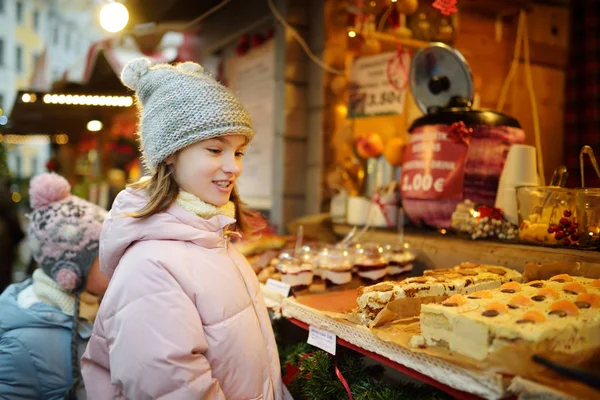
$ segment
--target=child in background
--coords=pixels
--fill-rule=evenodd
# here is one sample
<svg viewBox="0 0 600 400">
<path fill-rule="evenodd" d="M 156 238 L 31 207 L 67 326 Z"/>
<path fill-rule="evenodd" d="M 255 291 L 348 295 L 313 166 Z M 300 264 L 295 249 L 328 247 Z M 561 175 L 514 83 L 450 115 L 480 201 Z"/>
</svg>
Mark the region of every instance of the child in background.
<svg viewBox="0 0 600 400">
<path fill-rule="evenodd" d="M 0 399 L 56 399 L 71 398 L 86 399 L 80 373 L 79 359 L 91 334 L 92 326 L 99 307 L 99 300 L 108 286 L 108 280 L 99 270 L 98 255 L 99 239 L 106 212 L 98 207 L 70 194 L 70 185 L 65 179 L 55 174 L 43 174 L 31 180 L 29 192 L 33 210 L 29 216 L 28 241 L 33 257 L 40 268 L 36 269 L 32 278 L 22 283 L 9 286 L 0 296 Z"/>
<path fill-rule="evenodd" d="M 140 133 L 144 162 L 152 176 L 133 185 L 118 195 L 104 225 L 101 238 L 100 269 L 112 279 L 99 312 L 89 344 L 82 360 L 82 370 L 89 399 L 127 398 L 132 399 L 281 399 L 283 390 L 277 349 L 271 325 L 255 273 L 242 255 L 229 242 L 229 236 L 247 231 L 249 214 L 236 193 L 235 184 L 242 171 L 242 154 L 254 134 L 248 113 L 230 91 L 204 72 L 200 65 L 188 62 L 175 66 L 163 64 L 152 66 L 148 60 L 140 59 L 127 64 L 122 73 L 122 82 L 136 92 L 140 116 Z"/>
</svg>

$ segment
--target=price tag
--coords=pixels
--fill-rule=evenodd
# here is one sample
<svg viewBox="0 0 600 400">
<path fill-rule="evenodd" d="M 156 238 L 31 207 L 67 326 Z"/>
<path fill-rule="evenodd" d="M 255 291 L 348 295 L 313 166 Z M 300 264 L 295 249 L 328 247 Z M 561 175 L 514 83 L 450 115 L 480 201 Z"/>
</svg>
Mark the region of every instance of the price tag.
<svg viewBox="0 0 600 400">
<path fill-rule="evenodd" d="M 449 139 L 447 133 L 448 127 L 440 125 L 418 127 L 413 131 L 406 149 L 405 160 L 402 171 L 401 186 L 401 193 L 403 198 L 412 199 L 435 199 L 462 200 L 465 171 L 465 164 L 468 151 L 468 147 Z"/>
<path fill-rule="evenodd" d="M 289 284 L 276 280 L 272 279 L 268 279 L 266 283 L 266 287 L 270 289 L 283 295 L 283 297 L 288 297 L 291 287 Z"/>
<path fill-rule="evenodd" d="M 364 117 L 380 115 L 399 115 L 403 113 L 406 94 L 408 71 L 410 67 L 410 57 L 407 53 L 390 52 L 372 56 L 362 57 L 355 60 L 351 68 L 349 84 L 349 94 L 348 117 Z"/>
<path fill-rule="evenodd" d="M 309 326 L 309 335 L 307 343 L 319 348 L 333 355 L 337 354 L 336 353 L 336 335 L 323 330 L 318 329 L 312 326 Z"/>
</svg>

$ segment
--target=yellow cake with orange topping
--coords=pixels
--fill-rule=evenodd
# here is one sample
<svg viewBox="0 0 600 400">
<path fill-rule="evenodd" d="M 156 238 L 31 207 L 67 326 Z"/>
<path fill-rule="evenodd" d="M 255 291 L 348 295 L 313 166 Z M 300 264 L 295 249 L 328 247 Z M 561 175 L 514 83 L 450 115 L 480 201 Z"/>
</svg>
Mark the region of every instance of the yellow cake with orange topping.
<svg viewBox="0 0 600 400">
<path fill-rule="evenodd" d="M 600 346 L 600 280 L 577 277 L 562 274 L 545 281 L 534 281 L 526 283 L 508 282 L 496 289 L 480 291 L 465 295 L 458 294 L 447 299 L 440 304 L 425 304 L 421 306 L 420 321 L 422 337 L 414 337 L 413 345 L 443 346 L 453 351 L 481 361 L 492 352 L 510 343 L 541 345 L 545 349 L 565 353 L 573 353 Z"/>
</svg>

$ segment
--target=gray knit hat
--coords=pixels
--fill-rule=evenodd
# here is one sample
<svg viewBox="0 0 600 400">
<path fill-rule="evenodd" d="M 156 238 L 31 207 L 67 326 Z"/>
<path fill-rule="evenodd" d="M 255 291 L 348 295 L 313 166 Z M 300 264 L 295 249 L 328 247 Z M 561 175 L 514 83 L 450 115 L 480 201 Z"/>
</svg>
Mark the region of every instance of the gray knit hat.
<svg viewBox="0 0 600 400">
<path fill-rule="evenodd" d="M 140 113 L 139 131 L 144 162 L 150 171 L 154 172 L 159 163 L 183 148 L 198 141 L 231 134 L 243 134 L 251 141 L 254 134 L 249 114 L 240 102 L 229 89 L 218 82 L 198 64 L 191 62 L 185 62 L 177 65 L 161 64 L 152 65 L 150 60 L 143 58 L 131 61 L 124 67 L 121 77 L 123 84 L 136 92 L 137 102 Z"/>
</svg>

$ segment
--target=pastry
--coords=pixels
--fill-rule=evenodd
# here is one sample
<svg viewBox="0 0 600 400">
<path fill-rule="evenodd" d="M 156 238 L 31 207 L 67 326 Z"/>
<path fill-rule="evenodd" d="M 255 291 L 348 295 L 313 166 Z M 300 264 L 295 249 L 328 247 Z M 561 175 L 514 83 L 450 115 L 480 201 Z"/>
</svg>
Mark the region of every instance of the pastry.
<svg viewBox="0 0 600 400">
<path fill-rule="evenodd" d="M 264 235 L 257 238 L 251 238 L 247 240 L 243 240 L 234 242 L 234 245 L 241 254 L 245 256 L 250 256 L 255 254 L 259 254 L 265 251 L 270 250 L 279 250 L 283 248 L 286 244 L 286 239 L 280 236 L 269 234 L 271 235 Z"/>
<path fill-rule="evenodd" d="M 425 345 L 446 347 L 453 351 L 481 361 L 492 352 L 508 344 L 535 344 L 546 350 L 568 353 L 572 353 L 600 346 L 600 282 L 596 280 L 566 275 L 558 275 L 546 281 L 536 281 L 520 284 L 516 282 L 505 283 L 499 288 L 452 296 L 440 304 L 425 304 L 421 306 L 420 322 L 422 335 Z"/>
<path fill-rule="evenodd" d="M 371 322 L 388 303 L 397 299 L 415 297 L 448 296 L 456 294 L 463 294 L 467 295 L 474 292 L 496 288 L 505 283 L 513 281 L 519 282 L 523 279 L 520 273 L 508 268 L 480 264 L 462 263 L 461 265 L 448 269 L 425 270 L 424 276 L 405 279 L 401 281 L 389 281 L 366 287 L 359 287 L 357 300 L 359 313 L 365 323 Z"/>
</svg>

